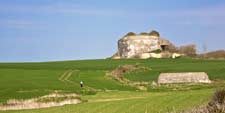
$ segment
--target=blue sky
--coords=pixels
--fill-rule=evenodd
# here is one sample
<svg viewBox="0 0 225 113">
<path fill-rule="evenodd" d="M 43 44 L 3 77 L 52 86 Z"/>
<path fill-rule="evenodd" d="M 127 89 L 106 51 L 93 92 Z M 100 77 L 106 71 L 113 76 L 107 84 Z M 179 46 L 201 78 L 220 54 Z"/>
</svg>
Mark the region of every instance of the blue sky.
<svg viewBox="0 0 225 113">
<path fill-rule="evenodd" d="M 202 50 L 202 46 L 206 45 L 209 50 L 225 49 L 225 1 L 223 0 L 106 0 L 24 0 L 0 0 L 0 62 L 52 61 L 61 60 L 90 59 L 94 59 L 105 58 L 110 56 L 117 51 L 117 40 L 130 31 L 137 33 L 144 32 L 149 32 L 154 29 L 160 32 L 162 37 L 168 39 L 177 45 L 196 44 L 200 53 Z"/>
</svg>

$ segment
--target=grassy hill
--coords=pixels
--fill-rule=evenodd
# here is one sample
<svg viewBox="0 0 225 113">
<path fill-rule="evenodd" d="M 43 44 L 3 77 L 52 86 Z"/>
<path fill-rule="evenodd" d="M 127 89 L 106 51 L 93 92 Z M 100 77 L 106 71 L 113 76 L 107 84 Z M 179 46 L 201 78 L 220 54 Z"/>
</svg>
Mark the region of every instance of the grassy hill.
<svg viewBox="0 0 225 113">
<path fill-rule="evenodd" d="M 91 60 L 72 61 L 52 62 L 30 63 L 0 63 L 0 105 L 5 103 L 8 99 L 26 99 L 33 98 L 49 94 L 55 91 L 59 91 L 65 93 L 76 93 L 80 94 L 82 99 L 88 100 L 88 102 L 75 105 L 69 105 L 44 109 L 15 111 L 0 111 L 0 112 L 13 113 L 17 112 L 22 113 L 47 113 L 52 112 L 59 113 L 63 112 L 72 113 L 107 113 L 142 113 L 147 112 L 151 113 L 160 112 L 165 112 L 169 110 L 184 110 L 208 101 L 214 90 L 224 85 L 225 75 L 225 60 L 204 60 L 184 58 L 178 59 L 157 59 L 139 60 L 135 59 L 125 60 L 113 60 L 109 59 Z M 165 72 L 206 72 L 211 80 L 219 81 L 212 85 L 199 85 L 183 86 L 179 89 L 187 88 L 187 86 L 190 90 L 181 91 L 163 90 L 166 87 L 161 87 L 153 91 L 153 87 L 147 86 L 149 91 L 137 91 L 137 88 L 127 85 L 125 85 L 115 80 L 111 79 L 106 76 L 106 72 L 111 71 L 121 65 L 126 65 L 129 64 L 136 64 L 151 68 L 149 71 L 131 72 L 124 75 L 126 78 L 132 81 L 143 81 L 151 83 L 153 81 L 157 81 L 158 73 Z M 79 83 L 82 80 L 85 86 L 84 88 L 80 88 Z"/>
</svg>

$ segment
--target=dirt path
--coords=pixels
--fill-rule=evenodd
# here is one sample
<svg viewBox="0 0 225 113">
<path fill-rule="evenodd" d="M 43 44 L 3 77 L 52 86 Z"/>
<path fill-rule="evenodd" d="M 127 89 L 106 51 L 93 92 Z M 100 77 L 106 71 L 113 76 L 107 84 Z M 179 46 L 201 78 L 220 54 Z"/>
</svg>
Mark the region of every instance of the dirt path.
<svg viewBox="0 0 225 113">
<path fill-rule="evenodd" d="M 68 73 L 67 76 L 64 77 L 65 82 L 66 81 L 69 81 L 69 79 L 73 73 L 75 71 L 72 71 Z"/>
<path fill-rule="evenodd" d="M 142 99 L 147 97 L 131 97 L 129 98 L 115 98 L 105 99 L 101 99 L 93 100 L 87 101 L 90 103 L 101 102 L 105 102 L 116 101 L 127 100 L 138 99 Z"/>
<path fill-rule="evenodd" d="M 66 71 L 57 79 L 63 82 L 65 77 L 67 76 L 67 73 L 71 70 L 68 70 Z"/>
<path fill-rule="evenodd" d="M 69 69 L 71 70 L 66 70 L 58 79 L 59 81 L 64 82 L 70 83 L 76 85 L 80 85 L 79 82 L 77 82 L 69 80 L 69 79 L 72 75 L 79 78 L 79 71 L 81 70 L 75 70 Z M 82 88 L 86 90 L 97 90 L 93 88 L 86 85 Z M 78 74 L 73 74 L 76 72 Z"/>
<path fill-rule="evenodd" d="M 80 71 L 78 70 L 68 70 L 66 71 L 57 79 L 63 82 L 73 82 L 68 79 L 72 76 L 72 75 L 74 71 Z"/>
</svg>

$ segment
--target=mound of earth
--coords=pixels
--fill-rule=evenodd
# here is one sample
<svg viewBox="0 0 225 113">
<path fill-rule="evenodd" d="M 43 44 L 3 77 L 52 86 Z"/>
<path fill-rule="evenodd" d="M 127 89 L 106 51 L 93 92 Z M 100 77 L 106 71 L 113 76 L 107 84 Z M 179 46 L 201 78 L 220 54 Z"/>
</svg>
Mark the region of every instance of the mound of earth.
<svg viewBox="0 0 225 113">
<path fill-rule="evenodd" d="M 143 71 L 152 70 L 150 68 L 142 66 L 136 65 L 122 65 L 124 66 L 120 66 L 112 71 L 111 71 L 110 75 L 114 78 L 118 80 L 124 79 L 123 74 L 136 71 Z"/>
<path fill-rule="evenodd" d="M 50 107 L 61 106 L 69 104 L 77 104 L 82 102 L 80 98 L 77 94 L 60 94 L 55 93 L 47 95 L 41 97 L 35 98 L 30 99 L 22 100 L 11 99 L 6 102 L 3 106 L 0 106 L 0 110 L 14 110 L 31 109 L 47 108 Z"/>
<path fill-rule="evenodd" d="M 128 73 L 136 71 L 147 71 L 152 70 L 148 67 L 147 67 L 136 65 L 122 65 L 124 66 L 120 66 L 110 72 L 111 73 L 106 74 L 110 76 L 114 79 L 120 82 L 121 83 L 135 87 L 140 90 L 147 90 L 147 88 L 143 85 L 149 85 L 149 83 L 147 82 L 137 82 L 131 81 L 127 79 L 124 77 L 122 76 L 126 73 Z"/>
<path fill-rule="evenodd" d="M 138 69 L 138 66 L 136 65 L 122 65 L 124 66 L 120 66 L 111 72 L 111 74 L 114 78 L 119 79 L 123 79 L 123 76 L 122 75 L 128 72 L 134 71 Z"/>
</svg>

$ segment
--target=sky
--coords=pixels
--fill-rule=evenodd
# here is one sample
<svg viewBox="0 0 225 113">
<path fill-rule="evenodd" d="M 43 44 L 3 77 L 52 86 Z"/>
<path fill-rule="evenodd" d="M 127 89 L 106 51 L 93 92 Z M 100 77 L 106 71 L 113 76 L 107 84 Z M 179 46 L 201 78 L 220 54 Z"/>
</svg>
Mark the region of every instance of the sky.
<svg viewBox="0 0 225 113">
<path fill-rule="evenodd" d="M 160 32 L 161 36 L 169 40 L 173 43 L 178 46 L 189 44 L 197 44 L 199 54 L 203 51 L 203 46 L 207 47 L 208 52 L 209 51 L 225 49 L 225 0 L 0 0 L 0 62 L 31 62 L 54 61 L 68 60 L 91 59 L 100 59 L 112 56 L 117 50 L 117 41 L 127 33 L 132 32 L 138 33 L 143 32 L 149 32 L 153 30 Z"/>
</svg>

